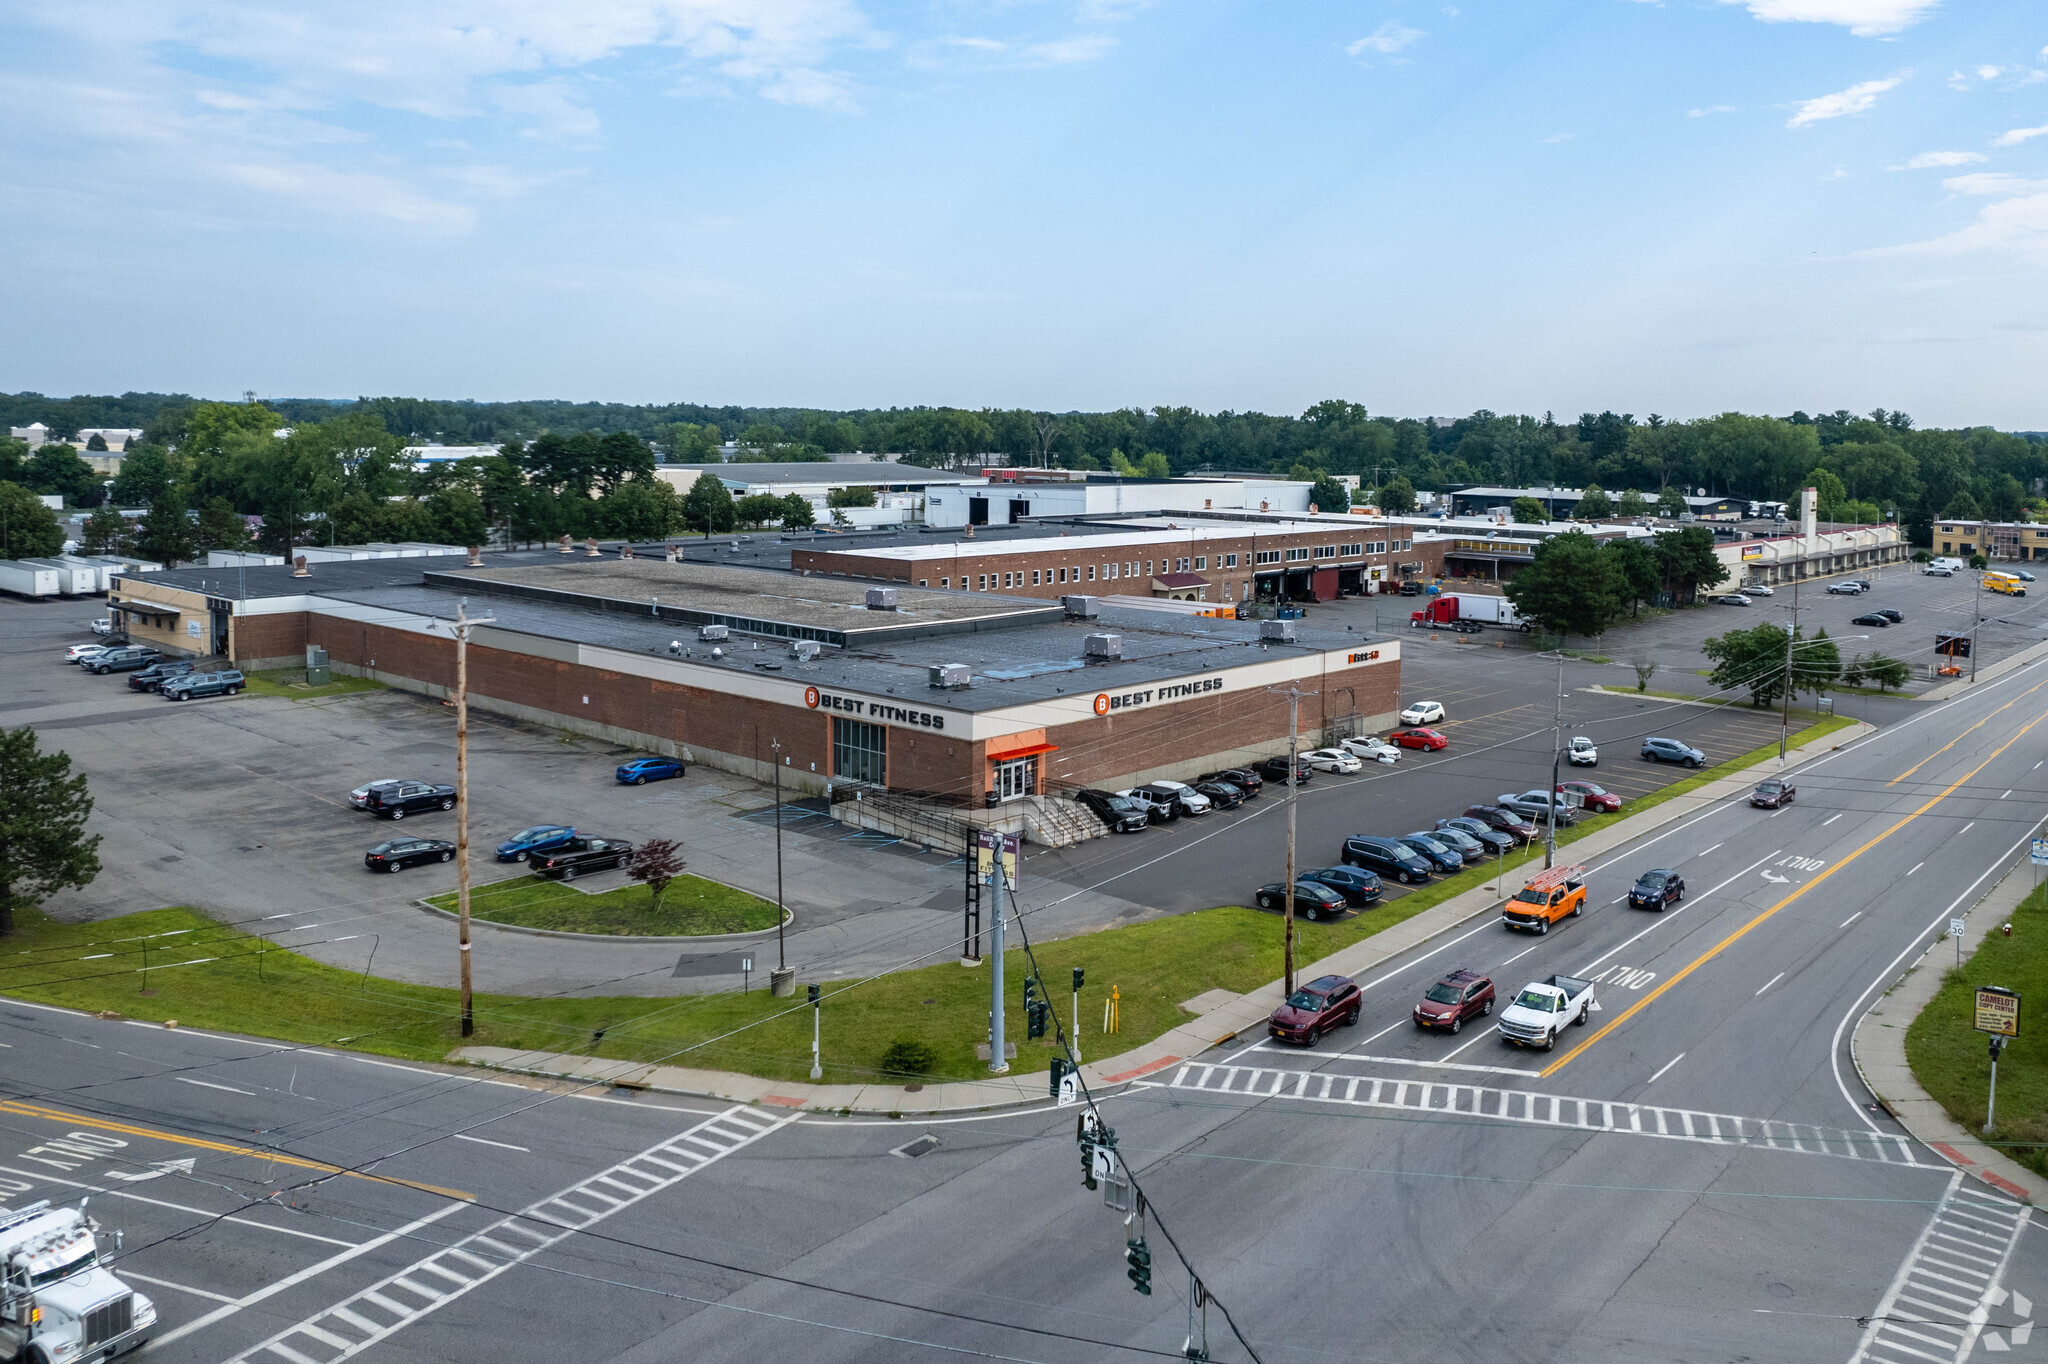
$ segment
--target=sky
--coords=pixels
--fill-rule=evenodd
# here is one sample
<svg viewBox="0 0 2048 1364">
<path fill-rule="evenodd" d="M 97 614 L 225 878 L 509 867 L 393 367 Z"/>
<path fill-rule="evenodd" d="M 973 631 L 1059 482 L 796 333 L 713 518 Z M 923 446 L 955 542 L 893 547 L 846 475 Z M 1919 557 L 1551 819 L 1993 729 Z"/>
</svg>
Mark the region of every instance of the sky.
<svg viewBox="0 0 2048 1364">
<path fill-rule="evenodd" d="M 1395 416 L 1608 409 L 1683 418 L 1733 411 L 1905 409 L 1922 424 L 2048 429 L 2048 6 L 2006 0 L 780 0 L 16 0 L 0 8 L 0 390 L 668 401 L 815 406 L 1193 407 L 1292 413 L 1334 396 Z"/>
</svg>

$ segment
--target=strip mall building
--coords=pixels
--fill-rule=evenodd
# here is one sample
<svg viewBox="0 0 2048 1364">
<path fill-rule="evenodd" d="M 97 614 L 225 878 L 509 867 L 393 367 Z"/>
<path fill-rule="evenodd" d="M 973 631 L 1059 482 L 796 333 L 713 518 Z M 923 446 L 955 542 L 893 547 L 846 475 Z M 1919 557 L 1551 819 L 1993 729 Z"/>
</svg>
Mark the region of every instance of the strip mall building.
<svg viewBox="0 0 2048 1364">
<path fill-rule="evenodd" d="M 767 779 L 779 742 L 785 783 L 813 791 L 844 783 L 978 804 L 1078 786 L 1119 786 L 1159 777 L 1183 777 L 1286 750 L 1290 688 L 1300 690 L 1303 746 L 1391 724 L 1399 703 L 1399 644 L 1279 622 L 1193 618 L 996 592 L 893 588 L 766 569 L 532 553 L 492 555 L 481 565 L 398 559 L 313 565 L 307 578 L 284 566 L 173 570 L 117 579 L 110 597 L 137 637 L 188 654 L 215 640 L 244 669 L 303 666 L 308 646 L 324 649 L 333 670 L 432 696 L 447 696 L 455 674 L 453 623 L 462 600 L 475 620 L 468 661 L 471 702 L 479 708 Z"/>
</svg>

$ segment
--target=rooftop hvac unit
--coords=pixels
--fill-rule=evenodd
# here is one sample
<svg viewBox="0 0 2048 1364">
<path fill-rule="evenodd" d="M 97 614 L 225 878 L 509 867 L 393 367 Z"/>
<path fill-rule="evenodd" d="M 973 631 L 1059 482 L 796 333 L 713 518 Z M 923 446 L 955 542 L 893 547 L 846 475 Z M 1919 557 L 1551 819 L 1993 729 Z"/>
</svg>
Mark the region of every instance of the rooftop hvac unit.
<svg viewBox="0 0 2048 1364">
<path fill-rule="evenodd" d="M 726 641 L 729 637 L 729 628 L 721 624 L 708 624 L 700 626 L 698 633 L 699 641 Z"/>
<path fill-rule="evenodd" d="M 1295 639 L 1294 621 L 1289 620 L 1267 620 L 1260 623 L 1260 637 L 1262 641 L 1292 643 Z"/>
<path fill-rule="evenodd" d="M 929 666 L 929 680 L 931 688 L 952 690 L 965 689 L 971 685 L 971 667 L 965 664 L 938 664 Z"/>
<path fill-rule="evenodd" d="M 870 610 L 893 611 L 898 610 L 897 589 L 892 587 L 868 587 L 866 591 L 866 607 Z"/>
<path fill-rule="evenodd" d="M 808 661 L 816 658 L 822 649 L 820 643 L 814 640 L 797 640 L 792 642 L 790 650 L 791 655 L 799 660 Z"/>
<path fill-rule="evenodd" d="M 1061 598 L 1065 613 L 1069 616 L 1084 619 L 1092 619 L 1099 616 L 1100 606 L 1100 597 L 1085 595 L 1066 595 Z"/>
<path fill-rule="evenodd" d="M 1120 634 L 1106 633 L 1091 633 L 1085 637 L 1084 650 L 1086 657 L 1091 660 L 1108 660 L 1121 658 L 1122 652 L 1122 638 Z"/>
</svg>

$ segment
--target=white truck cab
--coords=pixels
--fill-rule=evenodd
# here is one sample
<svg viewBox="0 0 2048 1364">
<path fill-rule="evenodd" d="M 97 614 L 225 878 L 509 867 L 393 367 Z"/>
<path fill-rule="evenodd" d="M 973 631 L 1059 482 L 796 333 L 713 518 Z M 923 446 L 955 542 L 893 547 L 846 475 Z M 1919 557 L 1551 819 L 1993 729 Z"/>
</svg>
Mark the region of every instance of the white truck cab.
<svg viewBox="0 0 2048 1364">
<path fill-rule="evenodd" d="M 0 1357 L 26 1364 L 90 1364 L 136 1349 L 146 1342 L 157 1318 L 153 1303 L 100 1265 L 95 1223 L 83 1208 L 52 1208 L 46 1200 L 14 1211 L 0 1209 Z"/>
</svg>

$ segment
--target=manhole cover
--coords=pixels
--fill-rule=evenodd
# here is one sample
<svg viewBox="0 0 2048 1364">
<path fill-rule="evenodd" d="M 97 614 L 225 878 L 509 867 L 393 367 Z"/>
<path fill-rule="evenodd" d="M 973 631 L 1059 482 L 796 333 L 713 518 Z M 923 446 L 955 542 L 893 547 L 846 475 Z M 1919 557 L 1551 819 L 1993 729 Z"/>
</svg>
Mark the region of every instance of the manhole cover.
<svg viewBox="0 0 2048 1364">
<path fill-rule="evenodd" d="M 893 1150 L 891 1154 L 902 1158 L 915 1159 L 937 1148 L 940 1144 L 939 1138 L 932 1134 L 927 1133 L 916 1138 Z"/>
</svg>

